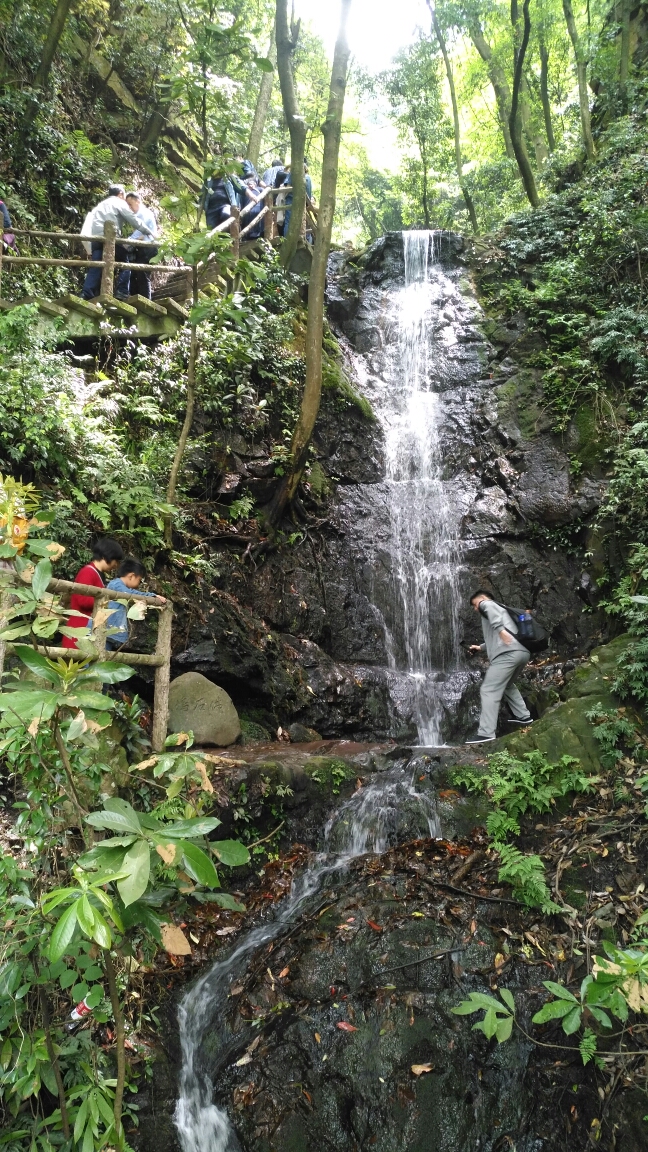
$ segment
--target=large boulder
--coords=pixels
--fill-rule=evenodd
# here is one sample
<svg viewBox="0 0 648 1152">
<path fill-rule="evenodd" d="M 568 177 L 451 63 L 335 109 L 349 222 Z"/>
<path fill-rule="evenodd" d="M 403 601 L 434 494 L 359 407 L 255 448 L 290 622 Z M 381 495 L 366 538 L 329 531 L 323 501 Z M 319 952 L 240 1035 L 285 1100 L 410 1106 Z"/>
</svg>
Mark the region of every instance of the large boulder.
<svg viewBox="0 0 648 1152">
<path fill-rule="evenodd" d="M 187 672 L 171 682 L 169 694 L 169 711 L 168 730 L 173 733 L 188 731 L 193 732 L 196 743 L 226 746 L 233 743 L 242 733 L 238 714 L 228 693 L 199 673 Z"/>
</svg>

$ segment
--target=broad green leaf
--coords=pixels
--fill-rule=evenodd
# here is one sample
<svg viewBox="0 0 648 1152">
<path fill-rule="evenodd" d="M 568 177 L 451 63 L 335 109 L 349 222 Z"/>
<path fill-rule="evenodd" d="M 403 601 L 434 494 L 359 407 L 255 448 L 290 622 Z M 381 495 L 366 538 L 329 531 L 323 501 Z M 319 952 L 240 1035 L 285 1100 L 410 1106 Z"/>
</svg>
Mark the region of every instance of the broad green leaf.
<svg viewBox="0 0 648 1152">
<path fill-rule="evenodd" d="M 77 973 L 72 969 L 66 969 L 60 974 L 59 981 L 60 986 L 64 991 L 73 986 L 77 978 Z"/>
<path fill-rule="evenodd" d="M 52 566 L 50 561 L 42 558 L 36 566 L 32 577 L 31 586 L 34 595 L 39 601 L 46 591 L 49 583 L 52 577 Z"/>
<path fill-rule="evenodd" d="M 127 665 L 123 663 L 115 661 L 104 661 L 92 664 L 84 675 L 84 679 L 91 680 L 97 680 L 103 683 L 112 684 L 127 680 L 135 674 L 135 670 Z"/>
<path fill-rule="evenodd" d="M 500 995 L 505 1002 L 514 1014 L 515 1011 L 515 1001 L 512 993 L 508 989 L 504 988 L 499 988 Z"/>
<path fill-rule="evenodd" d="M 84 1000 L 89 991 L 89 986 L 84 980 L 72 988 L 71 997 L 75 1004 L 77 1004 Z"/>
<path fill-rule="evenodd" d="M 78 892 L 78 889 L 69 887 L 69 888 L 56 889 L 43 897 L 42 904 L 43 910 L 45 914 L 49 914 L 52 910 L 65 901 L 68 900 Z"/>
<path fill-rule="evenodd" d="M 95 920 L 92 937 L 101 948 L 109 948 L 112 940 L 109 926 L 99 912 L 95 910 Z"/>
<path fill-rule="evenodd" d="M 167 799 L 173 799 L 179 795 L 184 785 L 184 778 L 181 776 L 174 780 L 173 780 L 166 790 Z"/>
<path fill-rule="evenodd" d="M 499 1022 L 495 1009 L 489 1008 L 486 1012 L 483 1020 L 473 1025 L 473 1030 L 482 1030 L 489 1040 L 495 1035 Z"/>
<path fill-rule="evenodd" d="M 209 899 L 221 907 L 229 910 L 243 912 L 246 910 L 245 906 L 238 902 L 231 894 L 225 893 L 214 893 L 209 895 Z"/>
<path fill-rule="evenodd" d="M 104 993 L 102 987 L 98 985 L 94 985 L 90 990 L 88 994 L 85 998 L 88 1007 L 93 1008 L 99 1004 L 103 998 Z"/>
<path fill-rule="evenodd" d="M 250 859 L 250 855 L 248 850 L 244 845 L 237 841 L 231 840 L 210 843 L 210 848 L 222 863 L 228 866 L 239 866 L 248 863 Z"/>
<path fill-rule="evenodd" d="M 88 1102 L 87 1097 L 82 1101 L 76 1117 L 74 1129 L 74 1137 L 75 1143 L 79 1141 L 84 1130 L 84 1128 L 88 1114 Z"/>
<path fill-rule="evenodd" d="M 17 554 L 17 550 L 12 544 L 4 543 L 0 545 L 0 559 L 13 559 Z"/>
<path fill-rule="evenodd" d="M 548 980 L 543 982 L 544 986 L 555 995 L 565 1000 L 569 1000 L 573 1003 L 578 1003 L 577 998 L 563 986 L 553 981 Z"/>
<path fill-rule="evenodd" d="M 85 869 L 105 869 L 116 872 L 120 872 L 124 854 L 124 850 L 117 847 L 113 848 L 104 847 L 105 842 L 102 842 L 86 853 L 79 857 L 78 864 Z M 123 839 L 130 845 L 136 837 L 116 837 L 111 839 L 119 840 Z"/>
<path fill-rule="evenodd" d="M 72 695 L 59 697 L 61 704 L 70 707 L 80 708 L 85 710 L 90 709 L 105 711 L 114 709 L 115 705 L 115 700 L 103 695 L 99 692 L 76 692 Z"/>
<path fill-rule="evenodd" d="M 185 868 L 189 875 L 200 884 L 210 888 L 220 888 L 219 878 L 213 863 L 207 854 L 200 848 L 190 843 L 181 843 Z"/>
<path fill-rule="evenodd" d="M 545 1004 L 532 1018 L 533 1023 L 540 1024 L 544 1023 L 550 1020 L 564 1017 L 574 1010 L 572 1004 L 563 1000 L 557 1000 Z"/>
<path fill-rule="evenodd" d="M 510 1038 L 514 1021 L 513 1016 L 509 1016 L 499 1020 L 496 1027 L 495 1034 L 499 1043 L 503 1043 Z"/>
<path fill-rule="evenodd" d="M 72 720 L 68 728 L 67 737 L 70 740 L 74 740 L 81 736 L 86 731 L 87 725 L 84 712 L 81 709 Z"/>
<path fill-rule="evenodd" d="M 563 1030 L 568 1036 L 574 1033 L 579 1029 L 581 1021 L 581 1009 L 577 1005 L 563 1020 Z"/>
<path fill-rule="evenodd" d="M 44 720 L 51 719 L 61 698 L 55 691 L 35 689 L 31 691 L 21 689 L 17 691 L 0 693 L 0 711 L 5 711 L 17 716 L 24 721 L 29 721 L 38 717 Z"/>
<path fill-rule="evenodd" d="M 157 915 L 141 899 L 124 909 L 123 921 L 126 929 L 137 926 L 144 927 L 155 940 L 161 945 L 162 941 L 160 928 L 161 922 Z"/>
<path fill-rule="evenodd" d="M 75 902 L 63 913 L 53 930 L 49 950 L 49 957 L 51 962 L 56 962 L 64 955 L 73 938 L 77 922 L 77 902 Z"/>
<path fill-rule="evenodd" d="M 106 828 L 118 832 L 141 834 L 141 827 L 137 814 L 130 804 L 117 798 L 112 798 L 105 802 L 104 810 L 91 813 L 86 818 L 86 822 L 97 828 Z"/>
<path fill-rule="evenodd" d="M 0 999 L 10 998 L 19 986 L 22 978 L 22 970 L 19 964 L 11 961 L 4 963 L 0 968 Z"/>
<path fill-rule="evenodd" d="M 80 927 L 86 936 L 91 938 L 93 932 L 95 920 L 95 913 L 86 894 L 77 903 L 77 919 Z"/>
<path fill-rule="evenodd" d="M 254 60 L 255 65 L 263 72 L 269 73 L 274 72 L 274 66 L 271 60 L 267 58 L 259 57 L 255 57 Z"/>
<path fill-rule="evenodd" d="M 611 1028 L 612 1026 L 612 1022 L 606 1012 L 599 1008 L 591 1005 L 589 1005 L 589 1010 L 596 1021 L 604 1027 Z"/>
<path fill-rule="evenodd" d="M 191 819 L 184 820 L 162 825 L 161 830 L 164 835 L 168 835 L 173 838 L 182 839 L 204 836 L 220 825 L 221 821 L 214 817 L 210 818 L 200 817 Z"/>
<path fill-rule="evenodd" d="M 129 873 L 127 877 L 117 882 L 117 887 L 120 895 L 126 907 L 138 900 L 145 891 L 148 885 L 150 873 L 150 850 L 148 842 L 144 840 L 139 840 L 125 853 L 122 868 Z"/>
</svg>

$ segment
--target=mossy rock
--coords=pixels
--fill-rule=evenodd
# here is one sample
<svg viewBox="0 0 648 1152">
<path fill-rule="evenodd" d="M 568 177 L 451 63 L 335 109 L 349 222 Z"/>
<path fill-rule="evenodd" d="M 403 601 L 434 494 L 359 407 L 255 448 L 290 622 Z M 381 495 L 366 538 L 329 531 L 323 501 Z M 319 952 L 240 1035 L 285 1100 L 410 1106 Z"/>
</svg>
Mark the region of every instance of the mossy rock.
<svg viewBox="0 0 648 1152">
<path fill-rule="evenodd" d="M 500 419 L 505 422 L 512 421 L 520 430 L 524 438 L 528 440 L 534 438 L 547 424 L 543 396 L 542 375 L 540 371 L 526 368 L 519 371 L 496 389 Z"/>
<path fill-rule="evenodd" d="M 586 716 L 598 703 L 606 709 L 619 707 L 619 701 L 611 692 L 611 685 L 615 677 L 618 658 L 631 642 L 631 636 L 621 635 L 611 642 L 594 650 L 586 663 L 576 670 L 563 690 L 564 700 L 551 708 L 528 730 L 515 733 L 502 739 L 499 744 L 516 756 L 535 749 L 542 752 L 551 760 L 556 760 L 565 755 L 575 756 L 586 770 L 599 772 L 601 768 L 599 758 L 600 746 L 593 736 L 593 726 Z"/>
<path fill-rule="evenodd" d="M 244 719 L 240 717 L 241 735 L 241 744 L 248 746 L 260 743 L 266 744 L 272 742 L 272 735 L 266 728 L 256 722 Z"/>
</svg>

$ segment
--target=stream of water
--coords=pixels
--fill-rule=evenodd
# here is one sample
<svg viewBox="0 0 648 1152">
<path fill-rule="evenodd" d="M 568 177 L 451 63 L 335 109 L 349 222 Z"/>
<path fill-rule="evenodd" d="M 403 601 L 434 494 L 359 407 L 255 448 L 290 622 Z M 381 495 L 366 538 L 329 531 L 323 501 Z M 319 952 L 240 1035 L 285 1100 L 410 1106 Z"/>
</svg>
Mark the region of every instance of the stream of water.
<svg viewBox="0 0 648 1152">
<path fill-rule="evenodd" d="M 437 837 L 441 834 L 434 799 L 430 794 L 417 792 L 411 775 L 397 767 L 378 777 L 344 803 L 332 816 L 325 829 L 325 849 L 295 882 L 293 889 L 274 919 L 260 925 L 244 936 L 225 960 L 217 962 L 184 996 L 179 1009 L 179 1022 L 182 1058 L 179 1099 L 176 1106 L 175 1119 L 183 1152 L 237 1152 L 240 1146 L 226 1111 L 213 1102 L 213 1084 L 203 1047 L 204 1037 L 219 1030 L 218 1014 L 223 1012 L 231 986 L 241 975 L 255 951 L 281 934 L 302 912 L 332 874 L 343 872 L 355 858 L 368 852 L 381 853 L 399 842 L 406 830 L 409 837 L 418 822 L 418 835 Z"/>
<path fill-rule="evenodd" d="M 390 299 L 394 335 L 387 362 L 387 387 L 377 402 L 377 414 L 385 434 L 386 478 L 391 525 L 391 574 L 389 604 L 384 614 L 388 661 L 393 671 L 406 674 L 411 683 L 412 709 L 420 745 L 441 745 L 444 713 L 441 686 L 447 675 L 459 664 L 459 526 L 462 512 L 450 498 L 450 483 L 444 479 L 443 428 L 445 417 L 442 392 L 446 343 L 455 336 L 443 318 L 456 291 L 440 264 L 440 233 L 428 231 L 403 232 L 405 283 Z"/>
</svg>

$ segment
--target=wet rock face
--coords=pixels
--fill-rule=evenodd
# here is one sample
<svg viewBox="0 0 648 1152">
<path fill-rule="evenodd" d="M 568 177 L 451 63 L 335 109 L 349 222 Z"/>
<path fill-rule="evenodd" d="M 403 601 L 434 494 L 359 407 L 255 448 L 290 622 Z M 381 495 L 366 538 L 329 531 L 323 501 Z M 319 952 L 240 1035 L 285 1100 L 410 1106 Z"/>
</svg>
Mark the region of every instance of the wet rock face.
<svg viewBox="0 0 648 1152">
<path fill-rule="evenodd" d="M 325 392 L 315 438 L 319 466 L 332 489 L 326 522 L 293 545 L 273 551 L 255 567 L 224 557 L 220 592 L 208 603 L 177 658 L 177 672 L 194 669 L 223 685 L 239 708 L 251 704 L 264 713 L 254 718 L 270 725 L 298 722 L 328 737 L 416 739 L 410 682 L 390 671 L 387 647 L 394 596 L 394 564 L 389 487 L 385 482 L 385 448 L 380 423 L 370 421 L 356 408 L 335 404 Z M 443 412 L 440 440 L 444 478 L 460 521 L 459 636 L 470 643 L 482 638 L 467 598 L 475 588 L 484 587 L 506 604 L 533 608 L 550 632 L 555 647 L 566 656 L 586 652 L 600 638 L 601 620 L 583 607 L 595 604 L 596 588 L 576 553 L 564 552 L 562 545 L 597 508 L 605 485 L 597 470 L 573 476 L 569 468 L 577 429 L 564 440 L 550 433 L 542 401 L 541 371 L 528 365 L 537 339 L 519 315 L 504 325 L 484 320 L 471 279 L 468 255 L 459 236 L 443 233 L 436 250 L 449 287 L 434 314 L 434 336 L 444 353 L 430 368 L 431 388 L 439 394 Z M 397 339 L 392 299 L 405 278 L 402 234 L 392 233 L 379 240 L 353 265 L 340 252 L 331 257 L 328 293 L 328 314 L 346 351 L 346 366 L 357 390 L 379 406 Z M 444 737 L 451 740 L 463 735 L 476 717 L 478 673 L 470 662 L 449 663 L 453 673 L 443 673 Z"/>
</svg>

